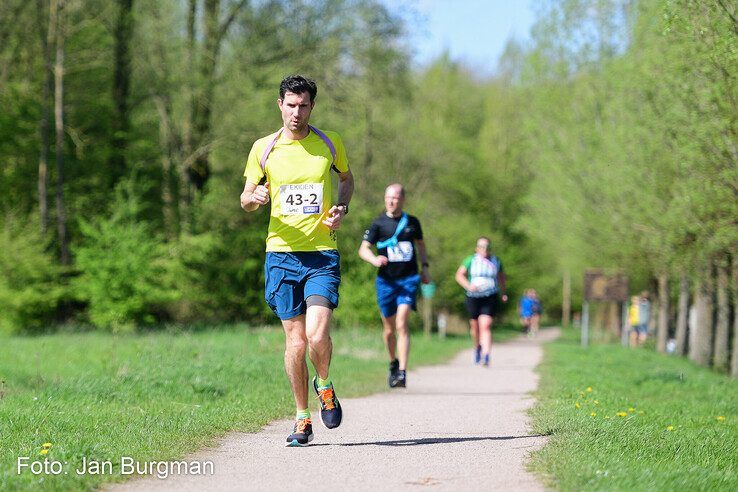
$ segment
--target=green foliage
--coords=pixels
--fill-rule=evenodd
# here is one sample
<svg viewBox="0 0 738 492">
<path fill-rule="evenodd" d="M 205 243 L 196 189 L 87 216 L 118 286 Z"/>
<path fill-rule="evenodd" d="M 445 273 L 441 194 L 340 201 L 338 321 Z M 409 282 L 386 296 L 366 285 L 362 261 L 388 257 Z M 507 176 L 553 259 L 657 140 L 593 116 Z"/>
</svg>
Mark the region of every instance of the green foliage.
<svg viewBox="0 0 738 492">
<path fill-rule="evenodd" d="M 344 324 L 376 322 L 372 269 L 356 256 L 363 231 L 381 210 L 383 189 L 391 182 L 402 182 L 408 191 L 407 210 L 421 219 L 437 289 L 436 305 L 461 311 L 463 296 L 452 275 L 479 235 L 489 236 L 508 273 L 510 295 L 535 286 L 552 312 L 558 306 L 563 272 L 572 274 L 575 301 L 580 295 L 581 275 L 586 267 L 622 268 L 639 287 L 660 271 L 704 273 L 711 262 L 738 249 L 738 183 L 735 67 L 738 63 L 732 7 L 725 2 L 594 0 L 553 0 L 542 3 L 528 46 L 510 40 L 493 79 L 480 80 L 472 69 L 444 54 L 423 70 L 412 70 L 403 20 L 376 0 L 221 2 L 220 22 L 238 5 L 229 28 L 218 35 L 216 52 L 203 22 L 214 19 L 200 7 L 190 36 L 186 1 L 134 2 L 129 107 L 131 124 L 123 151 L 110 143 L 116 109 L 111 89 L 118 9 L 108 0 L 85 0 L 67 5 L 64 156 L 67 172 L 64 193 L 70 218 L 70 241 L 77 268 L 87 275 L 94 271 L 99 283 L 77 287 L 99 325 L 166 319 L 183 322 L 248 319 L 257 322 L 274 319 L 263 301 L 263 245 L 268 219 L 266 210 L 246 215 L 238 206 L 244 162 L 252 142 L 281 125 L 275 101 L 279 80 L 288 73 L 301 72 L 316 79 L 320 90 L 311 123 L 342 134 L 357 184 L 351 211 L 338 236 L 344 274 L 338 322 Z M 38 208 L 39 121 L 43 112 L 43 44 L 49 21 L 24 0 L 3 2 L 1 30 L 0 62 L 10 68 L 0 80 L 0 155 L 0 213 L 13 209 L 27 214 Z M 107 165 L 118 152 L 149 186 L 139 194 L 140 208 L 133 218 L 107 213 L 118 171 Z M 133 296 L 119 285 L 112 304 L 100 303 L 107 284 L 102 277 L 135 266 L 144 286 Z M 187 169 L 206 155 L 211 172 L 204 189 L 196 191 Z M 47 194 L 52 198 L 56 181 L 52 136 Z M 115 256 L 101 253 L 118 240 Z M 54 200 L 49 200 L 51 221 L 56 220 Z M 115 232 L 132 236 L 127 244 Z"/>
<path fill-rule="evenodd" d="M 38 231 L 39 227 L 35 220 L 21 219 L 7 214 L 0 230 L 0 313 L 0 333 L 36 332 L 45 329 L 47 325 L 55 319 L 57 308 L 68 294 L 62 282 L 61 270 L 50 253 L 45 250 L 45 240 Z"/>
<path fill-rule="evenodd" d="M 136 323 L 149 324 L 157 322 L 157 314 L 163 312 L 165 306 L 179 297 L 172 280 L 173 259 L 167 246 L 148 223 L 137 220 L 141 211 L 132 180 L 118 187 L 109 217 L 100 217 L 89 221 L 81 220 L 79 225 L 85 240 L 76 250 L 76 264 L 81 274 L 74 280 L 75 291 L 81 300 L 89 302 L 89 319 L 95 326 L 114 331 L 132 330 Z"/>
</svg>

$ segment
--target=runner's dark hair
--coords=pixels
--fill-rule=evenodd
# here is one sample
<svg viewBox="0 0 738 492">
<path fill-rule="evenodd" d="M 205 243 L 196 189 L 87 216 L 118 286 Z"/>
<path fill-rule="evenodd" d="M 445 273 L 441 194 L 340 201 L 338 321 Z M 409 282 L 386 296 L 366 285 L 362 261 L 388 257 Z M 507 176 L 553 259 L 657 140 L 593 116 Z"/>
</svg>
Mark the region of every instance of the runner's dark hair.
<svg viewBox="0 0 738 492">
<path fill-rule="evenodd" d="M 290 75 L 285 77 L 280 84 L 279 93 L 280 99 L 284 99 L 286 93 L 291 92 L 295 94 L 300 94 L 306 92 L 310 93 L 311 102 L 314 102 L 317 95 L 317 86 L 314 81 L 301 75 Z"/>
</svg>

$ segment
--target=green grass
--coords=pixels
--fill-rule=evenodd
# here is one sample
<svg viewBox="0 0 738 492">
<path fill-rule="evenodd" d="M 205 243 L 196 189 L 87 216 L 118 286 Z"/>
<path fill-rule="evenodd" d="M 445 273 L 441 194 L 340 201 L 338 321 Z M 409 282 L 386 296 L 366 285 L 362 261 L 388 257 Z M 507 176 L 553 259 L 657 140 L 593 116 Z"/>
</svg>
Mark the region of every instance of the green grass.
<svg viewBox="0 0 738 492">
<path fill-rule="evenodd" d="M 294 405 L 283 367 L 283 335 L 281 329 L 249 329 L 243 326 L 231 326 L 194 332 L 161 332 L 139 335 L 115 335 L 99 333 L 59 334 L 35 337 L 0 337 L 3 355 L 0 359 L 0 452 L 0 490 L 41 488 L 48 489 L 90 489 L 105 481 L 120 480 L 120 476 L 75 475 L 82 458 L 113 461 L 117 467 L 120 456 L 129 456 L 138 461 L 176 459 L 209 443 L 229 430 L 256 431 L 269 421 L 293 414 Z M 333 337 L 335 346 L 331 375 L 341 398 L 385 390 L 387 363 L 379 326 L 375 329 L 334 330 Z M 442 362 L 470 344 L 467 337 L 450 337 L 442 341 L 414 333 L 410 367 Z M 19 455 L 41 460 L 40 447 L 46 442 L 53 443 L 47 459 L 68 462 L 69 475 L 48 476 L 15 473 Z M 514 335 L 512 330 L 496 329 L 497 341 Z"/>
<path fill-rule="evenodd" d="M 578 344 L 578 339 L 571 329 L 561 339 L 546 346 L 544 363 L 538 368 L 541 375 L 540 401 L 532 411 L 535 432 L 552 434 L 548 444 L 533 455 L 531 467 L 545 477 L 549 485 L 562 490 L 738 490 L 738 381 L 697 366 L 682 358 L 664 355 L 643 349 L 629 349 L 614 345 L 595 345 L 583 350 Z"/>
</svg>

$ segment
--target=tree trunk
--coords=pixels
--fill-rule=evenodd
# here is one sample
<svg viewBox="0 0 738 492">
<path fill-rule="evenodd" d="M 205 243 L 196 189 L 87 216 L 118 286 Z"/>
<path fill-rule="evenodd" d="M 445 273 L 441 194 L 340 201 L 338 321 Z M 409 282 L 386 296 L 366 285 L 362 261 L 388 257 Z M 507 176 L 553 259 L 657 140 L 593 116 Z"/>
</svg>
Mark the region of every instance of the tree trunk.
<svg viewBox="0 0 738 492">
<path fill-rule="evenodd" d="M 709 366 L 710 362 L 712 347 L 712 331 L 713 327 L 712 304 L 712 280 L 709 276 L 707 280 L 700 279 L 695 286 L 695 323 L 692 336 L 690 338 L 690 343 L 689 358 L 698 364 L 704 366 Z"/>
<path fill-rule="evenodd" d="M 40 226 L 42 235 L 45 235 L 48 229 L 49 218 L 48 201 L 48 163 L 49 143 L 50 97 L 54 81 L 52 68 L 51 51 L 54 40 L 54 31 L 50 18 L 47 23 L 45 13 L 48 6 L 45 0 L 37 0 L 38 23 L 43 56 L 43 63 L 44 71 L 41 106 L 41 119 L 39 123 L 39 134 L 40 140 L 38 174 L 38 181 L 37 186 L 39 202 Z"/>
<path fill-rule="evenodd" d="M 669 296 L 668 275 L 665 273 L 661 273 L 658 278 L 658 312 L 657 335 L 657 350 L 662 353 L 666 353 L 666 346 L 668 335 L 669 307 Z"/>
<path fill-rule="evenodd" d="M 721 371 L 725 371 L 728 367 L 729 357 L 729 298 L 728 294 L 729 282 L 729 275 L 727 263 L 720 261 L 717 266 L 717 292 L 716 299 L 717 303 L 714 348 L 714 357 L 713 361 L 714 367 Z"/>
<path fill-rule="evenodd" d="M 651 287 L 647 294 L 648 301 L 650 302 L 650 314 L 648 322 L 648 334 L 657 334 L 657 319 L 660 313 L 659 306 L 659 298 L 653 294 L 658 290 L 658 279 L 652 278 L 650 282 Z"/>
<path fill-rule="evenodd" d="M 54 35 L 56 47 L 56 57 L 54 65 L 54 91 L 56 154 L 56 169 L 57 175 L 56 192 L 57 228 L 60 250 L 60 261 L 62 265 L 69 265 L 71 261 L 68 242 L 67 223 L 64 195 L 64 157 L 63 153 L 64 143 L 64 121 L 63 102 L 64 90 L 63 86 L 64 76 L 65 35 L 64 31 L 63 12 L 65 0 L 51 0 L 51 17 L 50 22 L 54 27 Z"/>
<path fill-rule="evenodd" d="M 198 191 L 202 191 L 210 176 L 209 150 L 199 151 L 210 139 L 212 103 L 214 87 L 214 78 L 220 43 L 219 34 L 220 0 L 205 0 L 203 16 L 203 54 L 200 58 L 199 69 L 199 86 L 193 99 L 192 116 L 194 143 L 194 151 L 199 153 L 187 169 L 190 181 Z"/>
<path fill-rule="evenodd" d="M 676 355 L 684 355 L 686 351 L 688 317 L 689 299 L 689 282 L 686 273 L 682 272 L 680 279 L 680 285 L 678 307 L 678 311 L 676 331 Z"/>
<path fill-rule="evenodd" d="M 734 255 L 732 259 L 732 272 L 733 294 L 733 349 L 730 374 L 734 377 L 738 377 L 738 258 Z"/>
<path fill-rule="evenodd" d="M 242 0 L 232 5 L 227 18 L 221 23 L 220 17 L 221 7 L 221 0 L 205 0 L 203 14 L 203 46 L 202 55 L 199 59 L 199 73 L 198 88 L 194 92 L 192 103 L 192 155 L 187 157 L 191 163 L 187 168 L 187 173 L 190 181 L 197 191 L 202 191 L 210 177 L 211 169 L 209 160 L 212 135 L 212 106 L 216 82 L 215 78 L 220 50 L 224 37 L 239 11 L 244 7 L 248 0 Z M 190 49 L 194 49 L 195 45 L 192 41 Z"/>
<path fill-rule="evenodd" d="M 171 111 L 170 104 L 164 98 L 156 96 L 154 100 L 156 106 L 159 114 L 159 138 L 162 160 L 162 195 L 164 228 L 167 239 L 172 240 L 177 237 L 176 216 L 174 208 L 174 202 L 172 190 L 172 146 Z"/>
<path fill-rule="evenodd" d="M 620 307 L 619 303 L 615 302 L 609 302 L 608 305 L 608 325 L 609 335 L 607 339 L 609 340 L 614 337 L 615 339 L 619 338 L 621 333 L 620 312 Z"/>
<path fill-rule="evenodd" d="M 563 288 L 562 311 L 562 327 L 568 327 L 571 322 L 570 314 L 571 316 L 571 273 L 567 268 L 564 272 L 563 281 Z"/>
<path fill-rule="evenodd" d="M 194 88 L 197 82 L 192 78 L 195 72 L 197 41 L 196 21 L 197 17 L 197 0 L 189 0 L 188 5 L 187 28 L 187 39 L 188 43 L 186 59 L 187 72 L 188 76 L 184 85 L 185 99 L 189 104 L 189 111 L 185 111 L 182 126 L 182 154 L 185 159 L 180 159 L 178 177 L 178 202 L 180 231 L 186 233 L 190 232 L 190 207 L 192 194 L 188 172 L 185 162 L 186 157 L 191 155 L 193 151 L 193 133 L 192 128 L 193 112 L 195 108 L 194 97 Z"/>
<path fill-rule="evenodd" d="M 129 103 L 128 105 L 131 70 L 131 60 L 130 45 L 133 29 L 133 19 L 132 14 L 133 0 L 117 0 L 118 6 L 118 16 L 114 36 L 115 51 L 114 68 L 113 98 L 115 109 L 115 113 L 112 124 L 112 153 L 109 160 L 110 170 L 111 188 L 115 186 L 118 180 L 127 174 L 127 166 L 125 153 L 127 148 L 130 126 Z"/>
</svg>

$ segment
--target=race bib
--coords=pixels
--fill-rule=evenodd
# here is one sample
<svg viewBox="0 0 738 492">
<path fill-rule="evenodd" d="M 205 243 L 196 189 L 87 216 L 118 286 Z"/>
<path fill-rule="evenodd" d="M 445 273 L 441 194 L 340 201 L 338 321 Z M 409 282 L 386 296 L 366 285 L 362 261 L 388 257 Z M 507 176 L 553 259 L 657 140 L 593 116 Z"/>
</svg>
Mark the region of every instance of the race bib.
<svg viewBox="0 0 738 492">
<path fill-rule="evenodd" d="M 281 185 L 279 190 L 281 209 L 282 215 L 309 215 L 322 213 L 323 191 L 323 183 L 307 183 L 303 184 L 291 184 Z"/>
<path fill-rule="evenodd" d="M 485 277 L 476 277 L 471 280 L 471 285 L 477 288 L 477 292 L 481 292 L 492 291 L 496 287 L 496 283 L 493 278 Z"/>
<path fill-rule="evenodd" d="M 387 257 L 389 262 L 408 262 L 412 260 L 413 252 L 413 244 L 409 241 L 400 241 L 396 246 L 387 248 Z"/>
</svg>

